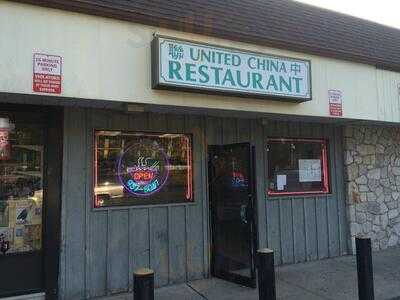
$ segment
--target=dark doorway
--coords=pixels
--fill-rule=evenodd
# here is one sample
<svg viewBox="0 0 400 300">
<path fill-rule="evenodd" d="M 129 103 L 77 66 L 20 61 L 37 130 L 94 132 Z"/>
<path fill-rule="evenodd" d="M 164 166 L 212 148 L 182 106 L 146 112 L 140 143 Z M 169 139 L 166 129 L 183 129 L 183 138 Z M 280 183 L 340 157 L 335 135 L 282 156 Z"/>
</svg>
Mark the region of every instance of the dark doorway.
<svg viewBox="0 0 400 300">
<path fill-rule="evenodd" d="M 211 250 L 211 271 L 213 276 L 247 286 L 255 287 L 255 277 L 254 254 L 256 235 L 254 201 L 255 197 L 253 149 L 249 143 L 241 143 L 218 146 L 209 146 L 209 177 L 210 211 L 212 245 Z"/>
<path fill-rule="evenodd" d="M 42 292 L 46 292 L 46 299 L 56 299 L 58 294 L 58 277 L 60 234 L 62 145 L 62 130 L 63 118 L 62 109 L 39 106 L 0 104 L 0 271 L 0 297 Z"/>
</svg>

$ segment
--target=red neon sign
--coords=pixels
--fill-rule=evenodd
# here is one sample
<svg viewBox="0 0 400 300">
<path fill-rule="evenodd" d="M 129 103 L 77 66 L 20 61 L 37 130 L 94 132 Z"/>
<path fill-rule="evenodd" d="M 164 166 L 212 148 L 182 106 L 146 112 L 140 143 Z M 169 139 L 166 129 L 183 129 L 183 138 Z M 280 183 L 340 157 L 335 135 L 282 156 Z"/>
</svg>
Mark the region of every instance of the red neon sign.
<svg viewBox="0 0 400 300">
<path fill-rule="evenodd" d="M 140 170 L 136 171 L 131 174 L 132 178 L 136 181 L 142 181 L 146 182 L 150 181 L 155 177 L 155 173 L 153 171 L 149 170 Z"/>
</svg>

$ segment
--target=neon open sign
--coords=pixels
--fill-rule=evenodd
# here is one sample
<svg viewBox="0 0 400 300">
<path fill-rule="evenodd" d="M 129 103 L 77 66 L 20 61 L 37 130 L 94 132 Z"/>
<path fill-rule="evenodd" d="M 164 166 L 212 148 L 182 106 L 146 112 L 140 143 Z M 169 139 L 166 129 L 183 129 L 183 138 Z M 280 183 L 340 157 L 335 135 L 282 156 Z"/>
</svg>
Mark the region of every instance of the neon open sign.
<svg viewBox="0 0 400 300">
<path fill-rule="evenodd" d="M 167 156 L 162 148 L 156 143 L 151 144 L 135 144 L 127 148 L 120 156 L 118 162 L 118 176 L 119 180 L 127 192 L 136 196 L 148 196 L 160 191 L 167 181 L 169 176 L 169 161 Z"/>
<path fill-rule="evenodd" d="M 95 208 L 116 206 L 143 205 L 153 205 L 171 203 L 182 203 L 193 200 L 192 153 L 192 142 L 190 134 L 170 133 L 161 133 L 126 131 L 113 131 L 95 130 L 94 193 L 94 202 Z"/>
</svg>

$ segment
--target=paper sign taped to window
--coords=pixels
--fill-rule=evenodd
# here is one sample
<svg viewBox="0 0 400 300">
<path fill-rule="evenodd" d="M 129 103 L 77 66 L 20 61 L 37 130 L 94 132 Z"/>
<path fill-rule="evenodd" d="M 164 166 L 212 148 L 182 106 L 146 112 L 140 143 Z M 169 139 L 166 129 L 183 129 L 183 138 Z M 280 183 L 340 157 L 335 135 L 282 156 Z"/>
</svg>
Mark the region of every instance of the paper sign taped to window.
<svg viewBox="0 0 400 300">
<path fill-rule="evenodd" d="M 299 162 L 299 182 L 320 182 L 322 181 L 321 170 L 321 160 L 319 159 L 300 159 Z"/>
<path fill-rule="evenodd" d="M 285 187 L 287 183 L 287 179 L 286 175 L 277 175 L 277 190 L 280 191 L 284 190 Z"/>
</svg>

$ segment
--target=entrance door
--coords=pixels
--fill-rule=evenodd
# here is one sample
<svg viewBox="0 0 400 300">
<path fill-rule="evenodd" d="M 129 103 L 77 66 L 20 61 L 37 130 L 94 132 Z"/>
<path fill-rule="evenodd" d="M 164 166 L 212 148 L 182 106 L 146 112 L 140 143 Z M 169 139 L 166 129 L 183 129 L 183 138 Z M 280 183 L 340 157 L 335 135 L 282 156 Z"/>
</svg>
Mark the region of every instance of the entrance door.
<svg viewBox="0 0 400 300">
<path fill-rule="evenodd" d="M 219 146 L 209 146 L 209 180 L 210 202 L 210 212 L 212 237 L 211 270 L 213 276 L 247 286 L 255 287 L 255 271 L 254 262 L 255 236 L 254 204 L 255 194 L 253 169 L 253 150 L 249 143 L 243 143 Z"/>
<path fill-rule="evenodd" d="M 55 299 L 57 295 L 60 202 L 61 164 L 62 159 L 60 123 L 62 120 L 54 110 L 48 113 L 42 113 L 47 109 L 41 108 L 0 105 L 0 297 L 3 297 L 40 292 L 46 292 L 46 299 Z"/>
</svg>

